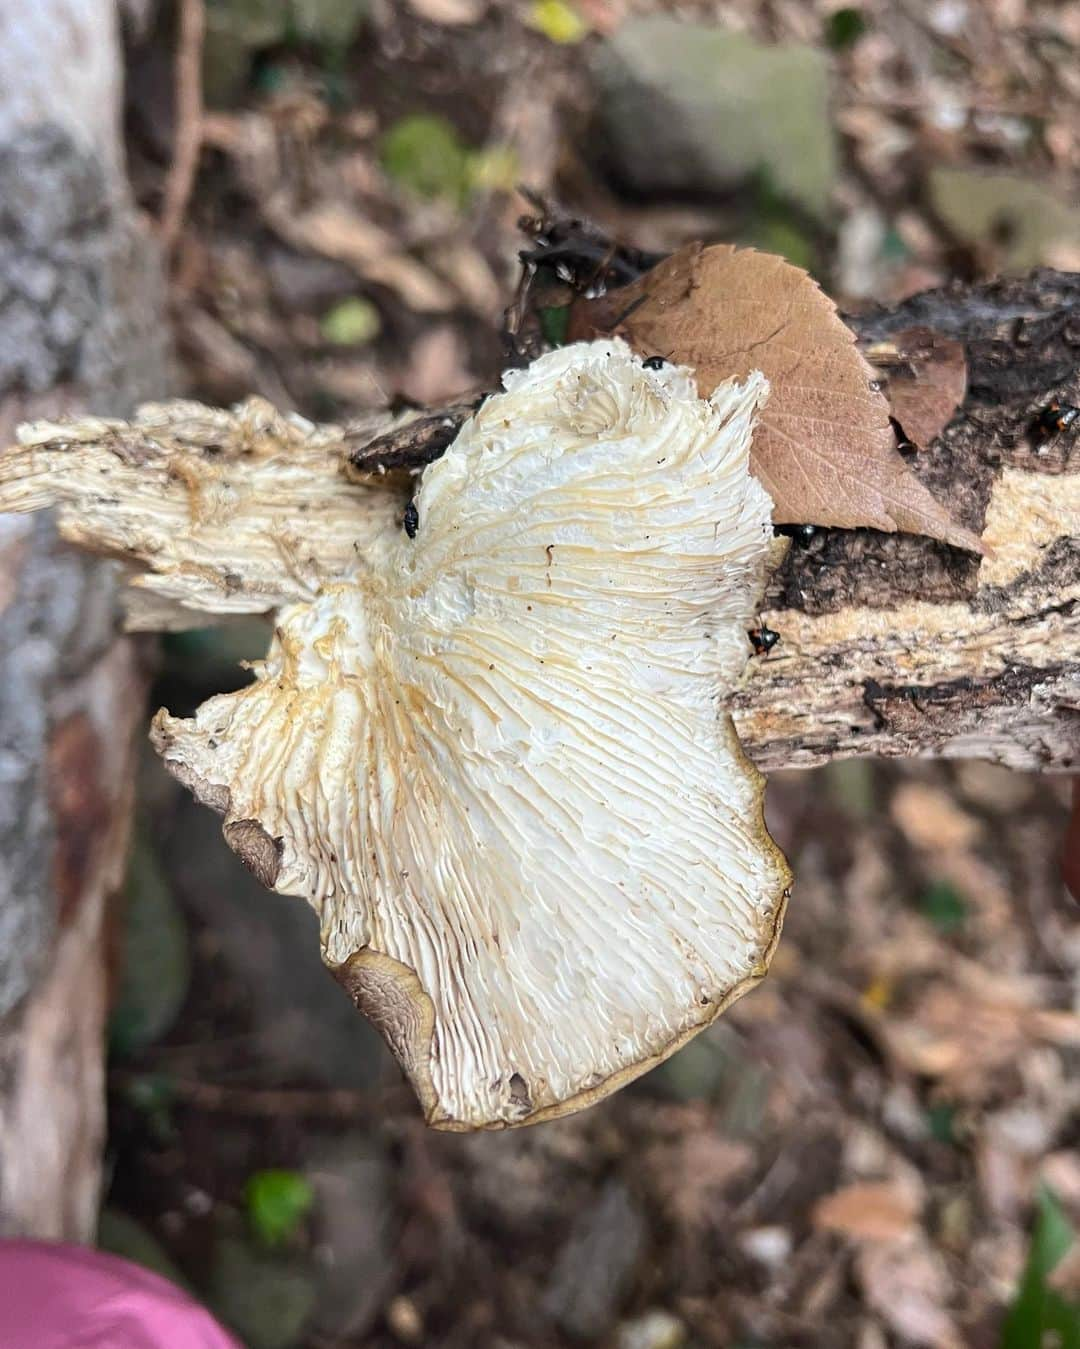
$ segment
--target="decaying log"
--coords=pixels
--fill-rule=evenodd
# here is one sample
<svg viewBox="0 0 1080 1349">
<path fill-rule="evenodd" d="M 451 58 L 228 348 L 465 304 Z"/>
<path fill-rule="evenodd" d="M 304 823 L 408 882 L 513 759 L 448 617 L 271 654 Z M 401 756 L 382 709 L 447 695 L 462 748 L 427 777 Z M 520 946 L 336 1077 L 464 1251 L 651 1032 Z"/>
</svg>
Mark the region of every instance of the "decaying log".
<svg viewBox="0 0 1080 1349">
<path fill-rule="evenodd" d="M 116 636 L 114 582 L 106 563 L 81 556 L 58 540 L 49 520 L 0 520 L 0 755 L 4 767 L 0 799 L 0 1233 L 88 1240 L 97 1218 L 105 1121 L 103 1073 L 106 978 L 104 931 L 107 898 L 119 883 L 126 851 L 136 730 L 142 717 L 143 683 L 130 640 Z M 120 413 L 163 388 L 168 378 L 163 297 L 155 248 L 135 216 L 123 175 L 120 50 L 115 0 L 37 0 L 4 6 L 0 66 L 0 212 L 4 218 L 0 271 L 0 434 L 7 443 L 18 421 L 87 407 Z"/>
<path fill-rule="evenodd" d="M 808 766 L 855 754 L 980 756 L 1019 767 L 1073 770 L 1080 757 L 1080 459 L 1076 446 L 1080 419 L 1048 436 L 1037 424 L 1049 401 L 1080 402 L 1080 277 L 1043 270 L 1024 279 L 951 287 L 849 320 L 867 346 L 916 325 L 962 341 L 969 366 L 965 404 L 935 443 L 913 456 L 914 471 L 989 548 L 985 559 L 926 538 L 867 530 L 819 532 L 806 548 L 792 547 L 774 575 L 763 618 L 782 638 L 769 658 L 755 658 L 733 709 L 743 742 L 761 767 Z M 440 454 L 470 405 L 342 428 L 311 427 L 253 400 L 230 415 L 186 405 L 148 409 L 141 425 L 49 423 L 23 429 L 21 448 L 0 459 L 0 506 L 24 510 L 57 501 L 61 528 L 70 539 L 123 557 L 139 569 L 134 626 L 183 626 L 237 612 L 260 612 L 313 593 L 342 557 L 401 514 L 410 493 L 409 474 Z M 241 540 L 259 536 L 254 552 Z"/>
<path fill-rule="evenodd" d="M 866 345 L 921 324 L 963 342 L 968 364 L 968 391 L 962 408 L 936 442 L 913 459 L 919 475 L 992 550 L 984 560 L 927 539 L 867 531 L 831 531 L 801 550 L 793 546 L 771 589 L 765 621 L 783 637 L 769 660 L 758 660 L 734 711 L 740 733 L 760 767 L 806 766 L 853 754 L 979 756 L 1020 768 L 1075 770 L 1080 764 L 1080 457 L 1076 423 L 1049 437 L 1038 426 L 1038 416 L 1054 398 L 1064 405 L 1080 403 L 1080 275 L 1047 271 L 970 288 L 956 285 L 915 297 L 898 307 L 848 319 Z"/>
</svg>

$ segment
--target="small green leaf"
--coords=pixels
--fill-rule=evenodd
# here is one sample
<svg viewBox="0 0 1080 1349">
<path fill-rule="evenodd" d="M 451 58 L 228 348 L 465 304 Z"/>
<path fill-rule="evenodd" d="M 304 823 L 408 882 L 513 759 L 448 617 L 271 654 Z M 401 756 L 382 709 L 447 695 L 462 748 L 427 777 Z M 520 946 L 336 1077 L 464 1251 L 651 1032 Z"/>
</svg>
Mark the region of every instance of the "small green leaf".
<svg viewBox="0 0 1080 1349">
<path fill-rule="evenodd" d="M 564 0 L 535 0 L 529 12 L 529 25 L 553 42 L 562 45 L 572 45 L 581 42 L 588 34 L 589 28 L 575 8 Z"/>
<path fill-rule="evenodd" d="M 1050 1275 L 1075 1242 L 1076 1232 L 1052 1190 L 1042 1185 L 1038 1193 L 1036 1222 L 1029 1254 L 1028 1269 L 1037 1273 L 1044 1278 Z"/>
<path fill-rule="evenodd" d="M 544 340 L 551 346 L 558 347 L 565 343 L 569 322 L 570 311 L 568 306 L 540 308 L 538 315 L 541 331 Z"/>
<path fill-rule="evenodd" d="M 327 342 L 340 346 L 360 346 L 372 341 L 379 334 L 381 322 L 378 310 L 372 302 L 362 297 L 350 297 L 337 304 L 324 315 L 320 323 L 320 331 Z"/>
<path fill-rule="evenodd" d="M 1068 1302 L 1047 1284 L 1050 1274 L 1076 1241 L 1075 1231 L 1053 1193 L 1047 1187 L 1041 1187 L 1037 1199 L 1036 1218 L 1025 1271 L 1016 1295 L 1003 1324 L 1000 1349 L 1056 1349 L 1080 1349 L 1080 1307 Z"/>
<path fill-rule="evenodd" d="M 400 119 L 386 134 L 381 144 L 381 162 L 386 173 L 404 188 L 419 196 L 431 199 L 446 198 L 461 206 L 468 191 L 469 152 L 451 123 L 440 116 L 417 114 Z"/>
<path fill-rule="evenodd" d="M 911 250 L 901 234 L 895 227 L 890 225 L 886 230 L 881 245 L 881 260 L 887 263 L 895 263 L 905 261 L 911 257 Z"/>
<path fill-rule="evenodd" d="M 968 915 L 966 902 L 948 882 L 936 882 L 924 892 L 919 901 L 919 906 L 925 917 L 944 933 L 954 932 L 963 927 Z"/>
<path fill-rule="evenodd" d="M 272 1169 L 255 1173 L 249 1178 L 245 1187 L 245 1203 L 247 1215 L 254 1234 L 265 1247 L 274 1248 L 285 1244 L 297 1231 L 313 1205 L 314 1195 L 311 1185 L 302 1174 L 293 1171 Z"/>
<path fill-rule="evenodd" d="M 858 8 L 846 7 L 834 11 L 826 20 L 824 34 L 826 45 L 835 50 L 841 50 L 850 47 L 864 35 L 868 27 L 866 18 Z"/>
<path fill-rule="evenodd" d="M 956 1142 L 956 1110 L 953 1105 L 946 1103 L 939 1103 L 929 1107 L 926 1113 L 926 1119 L 927 1127 L 931 1137 L 936 1141 L 954 1146 Z"/>
</svg>

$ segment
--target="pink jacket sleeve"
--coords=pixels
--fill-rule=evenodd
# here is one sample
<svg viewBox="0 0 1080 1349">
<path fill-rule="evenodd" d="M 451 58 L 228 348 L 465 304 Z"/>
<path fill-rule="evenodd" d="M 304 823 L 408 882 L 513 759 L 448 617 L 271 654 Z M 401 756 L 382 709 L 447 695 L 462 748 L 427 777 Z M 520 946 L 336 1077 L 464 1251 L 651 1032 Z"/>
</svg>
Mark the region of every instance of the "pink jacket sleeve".
<svg viewBox="0 0 1080 1349">
<path fill-rule="evenodd" d="M 71 1245 L 21 1240 L 0 1241 L 0 1345 L 5 1349 L 242 1349 L 238 1342 L 223 1330 L 206 1310 L 170 1282 L 118 1257 Z"/>
</svg>

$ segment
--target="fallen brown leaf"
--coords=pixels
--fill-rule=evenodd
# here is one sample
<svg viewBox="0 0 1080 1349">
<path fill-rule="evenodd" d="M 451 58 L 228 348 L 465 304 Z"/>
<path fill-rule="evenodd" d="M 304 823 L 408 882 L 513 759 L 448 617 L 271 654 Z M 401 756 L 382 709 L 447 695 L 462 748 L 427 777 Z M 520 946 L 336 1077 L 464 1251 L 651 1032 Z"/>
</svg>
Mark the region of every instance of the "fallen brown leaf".
<svg viewBox="0 0 1080 1349">
<path fill-rule="evenodd" d="M 1008 984 L 1008 976 L 995 970 L 996 988 L 976 989 L 964 977 L 965 963 L 953 953 L 948 961 L 951 986 L 932 982 L 914 1000 L 903 1018 L 895 1017 L 882 1025 L 881 1031 L 891 1057 L 904 1071 L 935 1079 L 949 1101 L 983 1103 L 999 1089 L 1002 1076 L 1042 1045 L 1073 1047 L 1080 1043 L 1080 1014 L 1069 1010 L 1033 1007 Z"/>
<path fill-rule="evenodd" d="M 931 852 L 954 852 L 971 848 L 983 831 L 978 819 L 958 807 L 954 795 L 937 786 L 914 780 L 900 783 L 889 804 L 892 817 L 910 843 L 916 847 Z"/>
<path fill-rule="evenodd" d="M 654 1146 L 646 1155 L 645 1164 L 654 1174 L 665 1211 L 680 1224 L 696 1231 L 703 1230 L 724 1211 L 724 1192 L 731 1183 L 744 1174 L 753 1162 L 753 1151 L 747 1144 L 721 1137 L 711 1130 L 702 1129 L 687 1133 L 674 1143 Z"/>
<path fill-rule="evenodd" d="M 894 417 L 909 440 L 921 448 L 927 448 L 943 431 L 964 399 L 967 382 L 967 364 L 962 344 L 924 327 L 899 331 L 887 341 L 874 344 L 863 350 L 867 358 L 877 369 L 885 382 L 884 392 Z"/>
<path fill-rule="evenodd" d="M 912 1242 L 867 1245 L 856 1261 L 856 1273 L 867 1303 L 905 1343 L 933 1349 L 959 1349 L 962 1341 L 945 1307 L 950 1291 L 944 1260 L 922 1240 Z"/>
<path fill-rule="evenodd" d="M 393 289 L 405 304 L 419 313 L 447 312 L 454 307 L 456 299 L 450 287 L 436 277 L 425 265 L 402 250 L 393 237 L 374 223 L 340 204 L 327 202 L 299 212 L 283 200 L 263 203 L 265 217 L 278 235 L 294 247 L 336 260 L 350 267 L 363 279 Z"/>
<path fill-rule="evenodd" d="M 857 1240 L 894 1241 L 909 1235 L 915 1226 L 918 1215 L 918 1202 L 907 1187 L 894 1183 L 881 1182 L 852 1184 L 824 1197 L 815 1205 L 812 1215 L 813 1224 L 820 1230 L 832 1231 Z"/>
<path fill-rule="evenodd" d="M 850 528 L 862 526 L 924 534 L 976 552 L 984 551 L 978 537 L 954 520 L 911 471 L 896 448 L 886 400 L 871 384 L 873 373 L 834 306 L 808 274 L 780 257 L 731 246 L 690 244 L 631 284 L 592 301 L 578 300 L 571 310 L 570 339 L 617 332 L 643 354 L 660 356 L 694 368 L 701 396 L 708 396 L 722 380 L 762 369 L 772 386 L 751 450 L 753 471 L 772 496 L 776 523 L 807 523 Z"/>
</svg>

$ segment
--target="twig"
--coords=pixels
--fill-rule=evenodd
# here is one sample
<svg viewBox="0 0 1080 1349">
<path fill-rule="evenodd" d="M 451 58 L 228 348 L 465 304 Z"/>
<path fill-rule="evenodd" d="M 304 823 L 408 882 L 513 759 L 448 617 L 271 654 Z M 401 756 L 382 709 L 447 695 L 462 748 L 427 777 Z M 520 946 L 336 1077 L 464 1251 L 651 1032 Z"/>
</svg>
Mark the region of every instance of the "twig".
<svg viewBox="0 0 1080 1349">
<path fill-rule="evenodd" d="M 399 1097 L 403 1102 L 410 1099 L 405 1086 L 376 1088 L 372 1090 L 239 1087 L 177 1077 L 165 1072 L 169 1092 L 177 1102 L 208 1112 L 260 1117 L 348 1119 L 376 1114 L 386 1116 L 388 1103 Z M 109 1085 L 122 1091 L 129 1090 L 148 1074 L 115 1070 L 109 1074 Z"/>
<path fill-rule="evenodd" d="M 202 62 L 206 21 L 205 0 L 180 0 L 179 29 L 175 66 L 175 130 L 173 159 L 165 183 L 159 233 L 166 256 L 173 251 L 187 208 L 194 182 L 202 140 Z"/>
</svg>

